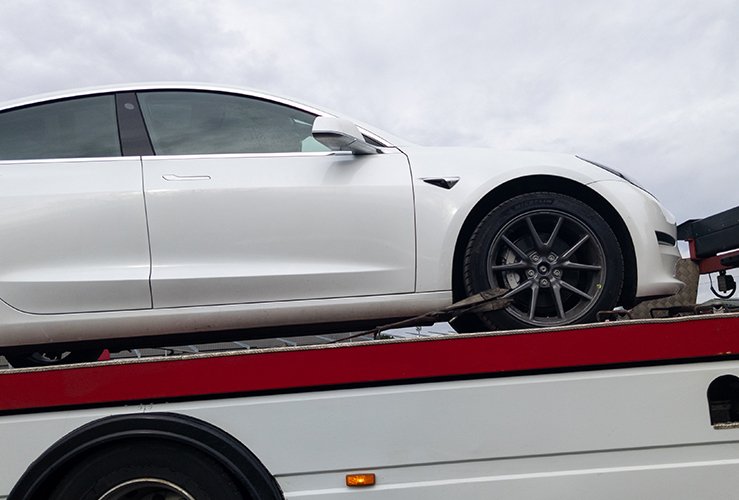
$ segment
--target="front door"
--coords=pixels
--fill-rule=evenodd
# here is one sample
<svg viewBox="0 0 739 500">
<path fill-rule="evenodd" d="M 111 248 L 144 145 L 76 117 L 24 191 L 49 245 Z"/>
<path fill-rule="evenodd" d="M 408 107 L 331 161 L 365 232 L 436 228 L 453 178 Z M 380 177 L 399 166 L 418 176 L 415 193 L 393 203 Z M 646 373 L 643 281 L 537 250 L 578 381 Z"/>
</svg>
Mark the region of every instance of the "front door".
<svg viewBox="0 0 739 500">
<path fill-rule="evenodd" d="M 384 154 L 359 156 L 328 151 L 309 136 L 314 115 L 277 103 L 241 96 L 206 92 L 174 91 L 138 93 L 141 107 L 157 156 L 143 158 L 145 191 L 152 256 L 151 284 L 155 308 L 347 297 L 413 292 L 415 279 L 415 241 L 412 186 L 407 158 L 391 148 Z"/>
</svg>

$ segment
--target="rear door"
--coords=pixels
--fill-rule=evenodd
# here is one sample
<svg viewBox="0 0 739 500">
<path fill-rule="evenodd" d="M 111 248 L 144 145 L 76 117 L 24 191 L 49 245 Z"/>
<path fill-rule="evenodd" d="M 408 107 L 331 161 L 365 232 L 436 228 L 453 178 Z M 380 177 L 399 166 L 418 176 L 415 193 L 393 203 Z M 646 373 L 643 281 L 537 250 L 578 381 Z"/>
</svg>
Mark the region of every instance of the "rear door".
<svg viewBox="0 0 739 500">
<path fill-rule="evenodd" d="M 190 91 L 139 92 L 139 100 L 156 156 L 143 158 L 145 187 L 152 256 L 152 285 L 154 308 L 344 297 L 413 292 L 415 277 L 415 242 L 412 187 L 408 162 L 404 155 L 389 149 L 386 154 L 359 156 L 329 151 L 311 137 L 312 114 L 282 104 L 239 95 Z"/>
<path fill-rule="evenodd" d="M 44 103 L 0 112 L 0 239 L 0 299 L 19 310 L 32 313 L 64 313 L 151 308 L 151 299 L 148 280 L 150 267 L 142 184 L 140 157 L 121 157 L 114 95 L 97 95 Z"/>
</svg>

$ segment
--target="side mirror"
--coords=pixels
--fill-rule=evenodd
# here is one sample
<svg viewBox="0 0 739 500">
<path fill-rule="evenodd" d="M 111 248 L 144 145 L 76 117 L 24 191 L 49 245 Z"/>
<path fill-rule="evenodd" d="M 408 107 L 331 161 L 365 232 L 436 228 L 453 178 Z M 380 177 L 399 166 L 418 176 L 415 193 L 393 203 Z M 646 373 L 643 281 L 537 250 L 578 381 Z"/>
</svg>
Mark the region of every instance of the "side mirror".
<svg viewBox="0 0 739 500">
<path fill-rule="evenodd" d="M 313 124 L 312 131 L 313 137 L 320 143 L 326 146 L 333 151 L 350 151 L 355 154 L 374 154 L 380 152 L 377 147 L 373 146 L 365 141 L 361 133 L 355 124 L 347 120 L 333 117 L 321 116 L 317 116 Z"/>
</svg>

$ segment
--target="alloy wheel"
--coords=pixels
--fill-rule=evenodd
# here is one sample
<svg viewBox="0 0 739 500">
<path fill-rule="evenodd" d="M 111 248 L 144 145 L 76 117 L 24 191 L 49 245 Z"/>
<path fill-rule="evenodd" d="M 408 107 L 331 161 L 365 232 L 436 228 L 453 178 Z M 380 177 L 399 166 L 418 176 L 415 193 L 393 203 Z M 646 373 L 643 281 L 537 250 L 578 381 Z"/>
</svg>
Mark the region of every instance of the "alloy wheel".
<svg viewBox="0 0 739 500">
<path fill-rule="evenodd" d="M 573 323 L 589 312 L 601 295 L 606 277 L 606 257 L 602 245 L 591 229 L 579 218 L 561 211 L 539 209 L 526 212 L 515 218 L 502 227 L 493 240 L 487 256 L 487 272 L 491 287 L 499 287 L 509 290 L 505 296 L 514 300 L 508 309 L 508 313 L 525 323 L 536 326 L 553 326 Z"/>
</svg>

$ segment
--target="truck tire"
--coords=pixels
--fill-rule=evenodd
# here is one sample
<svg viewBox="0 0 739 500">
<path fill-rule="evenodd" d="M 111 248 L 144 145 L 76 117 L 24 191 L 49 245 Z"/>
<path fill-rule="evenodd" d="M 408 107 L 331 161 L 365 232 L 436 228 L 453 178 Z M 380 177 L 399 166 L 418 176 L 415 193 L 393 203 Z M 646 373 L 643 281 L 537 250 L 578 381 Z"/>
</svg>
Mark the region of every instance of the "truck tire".
<svg viewBox="0 0 739 500">
<path fill-rule="evenodd" d="M 608 223 L 591 207 L 573 197 L 551 192 L 535 192 L 514 197 L 491 210 L 479 223 L 469 240 L 464 257 L 463 279 L 465 295 L 469 296 L 491 288 L 509 289 L 506 296 L 513 301 L 507 308 L 464 320 L 452 326 L 466 331 L 471 326 L 479 326 L 478 331 L 487 330 L 558 326 L 596 321 L 597 311 L 613 309 L 619 299 L 624 277 L 623 255 L 618 240 Z"/>
<path fill-rule="evenodd" d="M 58 483 L 49 500 L 139 500 L 160 498 L 170 500 L 243 500 L 247 497 L 241 492 L 225 469 L 208 456 L 184 446 L 164 441 L 160 442 L 133 441 L 114 445 L 87 456 L 68 471 Z"/>
</svg>

